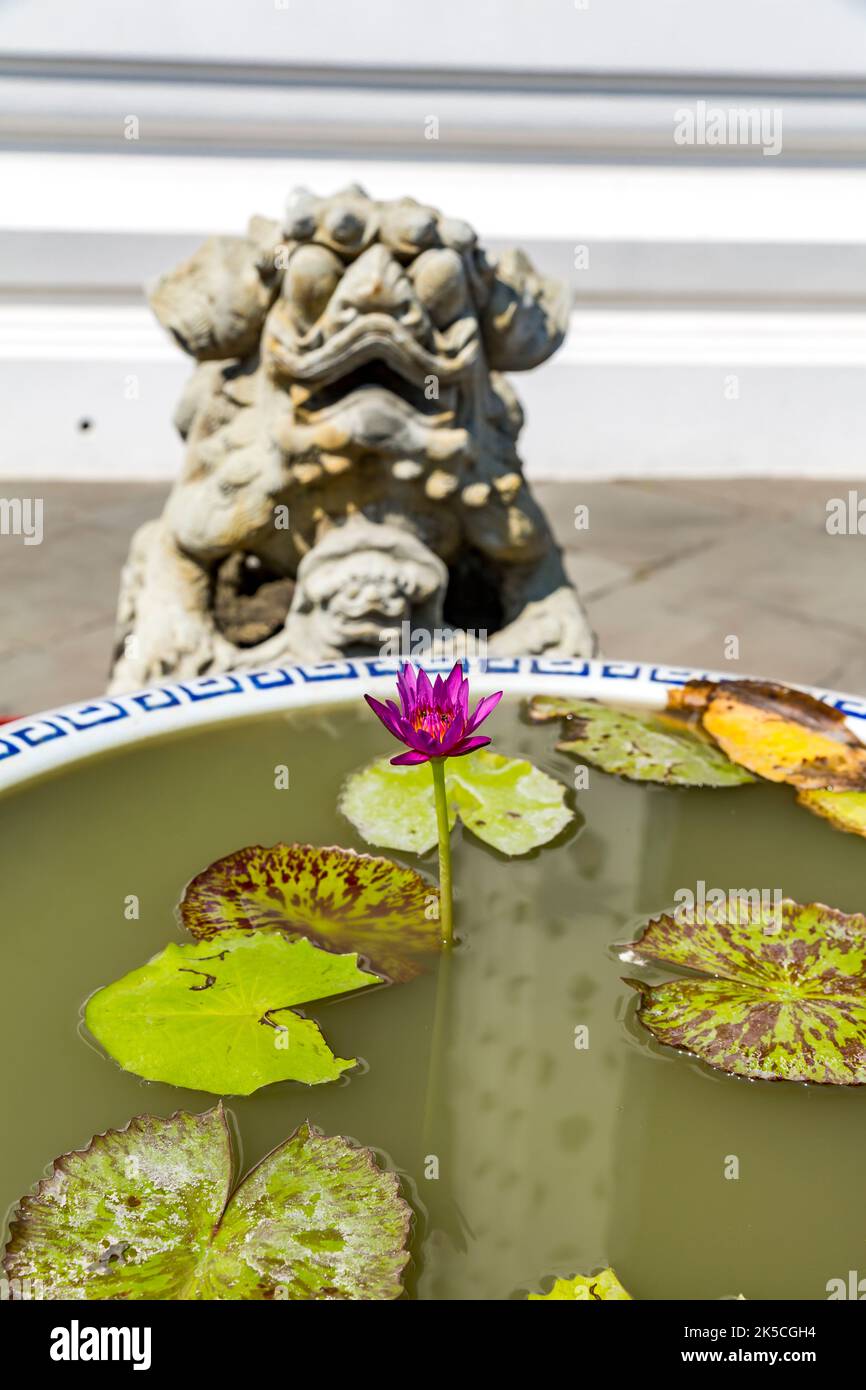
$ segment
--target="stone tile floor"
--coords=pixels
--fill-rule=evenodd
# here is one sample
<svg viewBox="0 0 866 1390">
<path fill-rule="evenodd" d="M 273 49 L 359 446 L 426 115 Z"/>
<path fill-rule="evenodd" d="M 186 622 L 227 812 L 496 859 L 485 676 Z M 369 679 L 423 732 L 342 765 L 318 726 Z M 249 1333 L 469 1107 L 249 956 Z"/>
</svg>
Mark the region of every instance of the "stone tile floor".
<svg viewBox="0 0 866 1390">
<path fill-rule="evenodd" d="M 866 694 L 866 537 L 829 537 L 825 527 L 827 499 L 847 496 L 852 482 L 775 480 L 536 483 L 535 490 L 565 551 L 568 572 L 581 591 L 605 656 L 722 669 Z M 118 579 L 133 528 L 160 511 L 166 489 L 162 485 L 27 483 L 25 495 L 44 498 L 44 540 L 40 546 L 25 546 L 20 537 L 0 536 L 0 714 L 26 713 L 98 693 L 105 688 Z M 22 496 L 23 484 L 0 482 L 0 496 Z M 588 507 L 588 529 L 575 529 L 575 506 Z M 732 638 L 738 639 L 739 659 L 728 659 Z"/>
</svg>

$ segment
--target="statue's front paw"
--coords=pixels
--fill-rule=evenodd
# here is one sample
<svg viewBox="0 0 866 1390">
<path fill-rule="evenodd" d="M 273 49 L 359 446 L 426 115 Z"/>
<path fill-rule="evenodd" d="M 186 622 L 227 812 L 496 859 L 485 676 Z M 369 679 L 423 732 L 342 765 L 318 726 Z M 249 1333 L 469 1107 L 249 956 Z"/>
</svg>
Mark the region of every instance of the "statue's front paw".
<svg viewBox="0 0 866 1390">
<path fill-rule="evenodd" d="M 591 657 L 596 651 L 596 639 L 575 590 L 564 586 L 543 599 L 528 603 L 516 619 L 490 638 L 488 646 L 489 653 L 494 656 L 536 655 L 543 654 L 556 657 Z"/>
</svg>

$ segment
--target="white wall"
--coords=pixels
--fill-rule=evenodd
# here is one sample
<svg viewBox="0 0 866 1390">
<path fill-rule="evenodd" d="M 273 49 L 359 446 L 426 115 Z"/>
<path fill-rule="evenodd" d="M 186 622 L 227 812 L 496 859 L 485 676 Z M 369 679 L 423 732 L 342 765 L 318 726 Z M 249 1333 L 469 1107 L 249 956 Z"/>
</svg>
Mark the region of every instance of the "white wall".
<svg viewBox="0 0 866 1390">
<path fill-rule="evenodd" d="M 371 0 L 362 6 L 349 0 L 162 0 L 145 8 L 94 0 L 10 0 L 0 13 L 0 474 L 148 478 L 174 474 L 179 454 L 167 418 L 188 366 L 149 318 L 140 285 L 215 230 L 239 230 L 254 210 L 275 216 L 295 183 L 326 192 L 357 179 L 378 197 L 410 193 L 471 221 L 492 246 L 522 242 L 544 268 L 571 281 L 576 304 L 569 341 L 552 363 L 516 381 L 529 414 L 524 453 L 535 476 L 687 474 L 859 474 L 864 468 L 863 389 L 866 378 L 866 0 L 655 0 L 588 0 L 588 9 L 567 0 Z M 701 100 L 723 109 L 746 106 L 781 112 L 782 153 L 767 158 L 758 148 L 675 144 L 676 112 Z M 589 267 L 575 268 L 575 247 L 587 247 Z M 425 139 L 430 115 L 439 119 L 439 139 Z"/>
</svg>

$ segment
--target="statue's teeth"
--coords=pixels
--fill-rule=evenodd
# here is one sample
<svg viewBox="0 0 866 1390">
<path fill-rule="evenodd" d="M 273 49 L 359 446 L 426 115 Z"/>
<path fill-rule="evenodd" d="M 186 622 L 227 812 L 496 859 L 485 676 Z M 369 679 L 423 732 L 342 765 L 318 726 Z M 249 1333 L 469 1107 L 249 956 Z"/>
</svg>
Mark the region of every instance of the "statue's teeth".
<svg viewBox="0 0 866 1390">
<path fill-rule="evenodd" d="M 484 482 L 475 482 L 465 487 L 462 492 L 461 497 L 464 504 L 469 507 L 476 508 L 483 507 L 487 502 L 491 493 L 491 488 L 489 484 Z"/>
<path fill-rule="evenodd" d="M 425 494 L 433 500 L 442 500 L 451 495 L 459 486 L 458 480 L 453 474 L 440 470 L 434 470 L 427 479 L 425 486 Z"/>
<path fill-rule="evenodd" d="M 326 473 L 333 475 L 338 475 L 346 472 L 352 468 L 352 460 L 348 457 L 344 455 L 330 454 L 325 453 L 320 455 L 320 462 Z"/>
<path fill-rule="evenodd" d="M 513 471 L 499 476 L 494 479 L 493 485 L 504 503 L 509 506 L 514 500 L 522 487 L 523 479 L 519 472 Z"/>
<path fill-rule="evenodd" d="M 302 486 L 310 485 L 319 480 L 323 474 L 323 470 L 320 464 L 316 462 L 302 462 L 294 465 L 292 471 L 294 476 Z"/>
<path fill-rule="evenodd" d="M 424 471 L 424 465 L 412 459 L 403 459 L 396 462 L 392 465 L 391 471 L 394 478 L 400 481 L 412 481 L 420 477 Z"/>
</svg>

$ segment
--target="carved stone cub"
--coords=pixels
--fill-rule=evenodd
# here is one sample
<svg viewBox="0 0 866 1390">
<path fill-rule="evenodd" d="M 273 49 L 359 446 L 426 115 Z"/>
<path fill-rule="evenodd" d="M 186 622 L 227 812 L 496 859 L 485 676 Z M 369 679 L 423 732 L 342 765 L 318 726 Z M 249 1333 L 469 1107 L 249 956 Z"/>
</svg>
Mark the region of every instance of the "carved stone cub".
<svg viewBox="0 0 866 1390">
<path fill-rule="evenodd" d="M 198 364 L 177 410 L 176 424 L 187 445 L 184 467 L 160 518 L 143 526 L 134 537 L 121 585 L 112 691 L 128 690 L 162 678 L 392 650 L 396 634 L 422 629 L 436 654 L 446 637 L 459 655 L 484 645 L 490 654 L 590 655 L 594 640 L 544 518 L 523 478 L 516 446 L 522 410 L 503 372 L 530 369 L 546 359 L 562 341 L 569 308 L 564 290 L 538 275 L 519 250 L 489 259 L 469 226 L 409 199 L 380 203 L 353 187 L 326 199 L 296 191 L 282 225 L 255 216 L 244 237 L 213 237 L 185 263 L 159 281 L 150 301 L 159 320 Z"/>
</svg>

